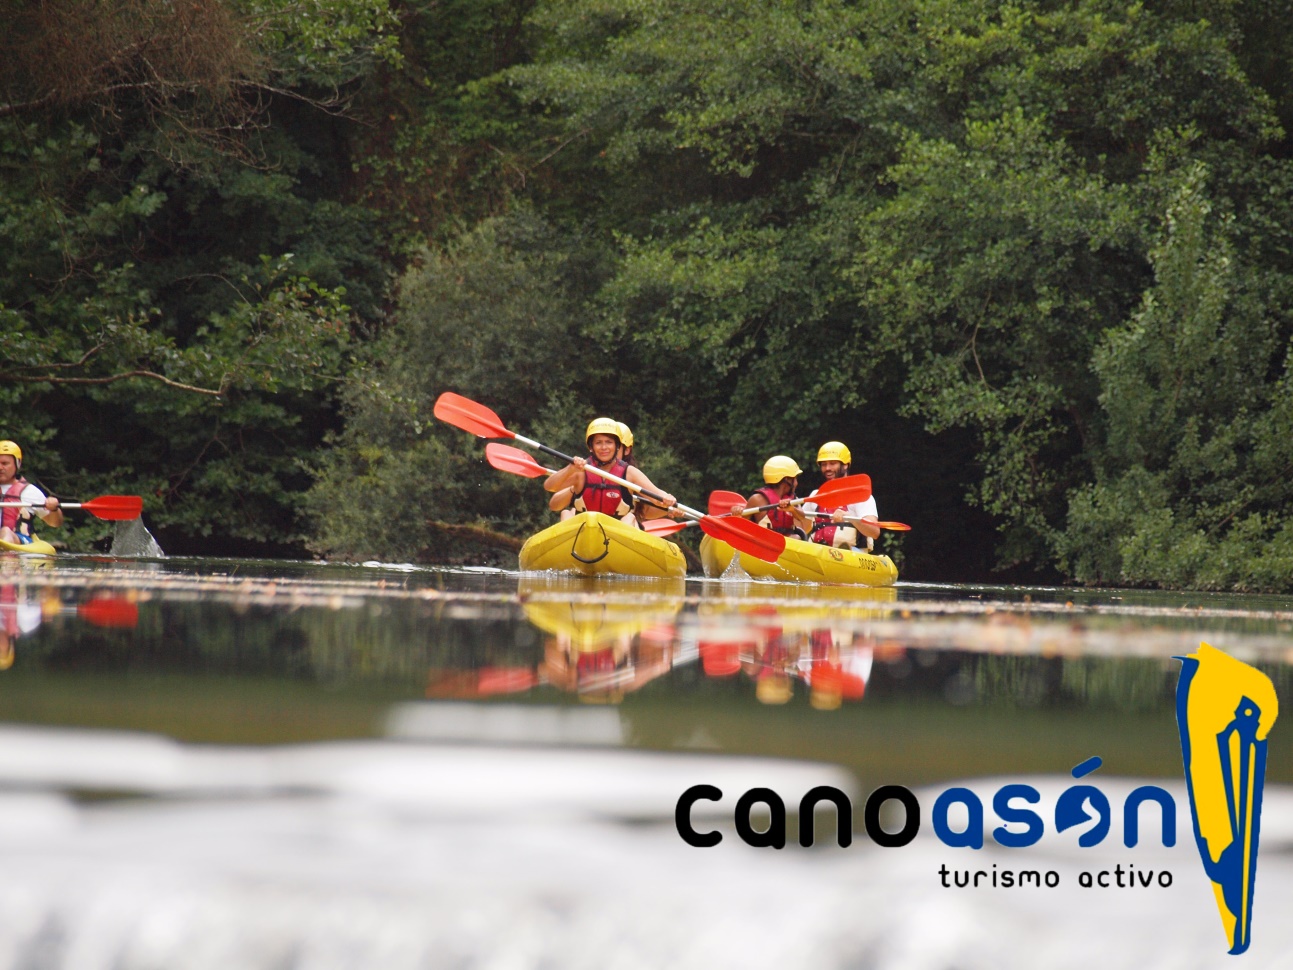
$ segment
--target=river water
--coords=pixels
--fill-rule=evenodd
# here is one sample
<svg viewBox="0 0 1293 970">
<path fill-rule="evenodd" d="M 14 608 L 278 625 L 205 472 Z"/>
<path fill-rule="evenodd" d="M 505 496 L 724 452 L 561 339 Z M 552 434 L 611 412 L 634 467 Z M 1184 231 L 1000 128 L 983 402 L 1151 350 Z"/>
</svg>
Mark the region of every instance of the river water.
<svg viewBox="0 0 1293 970">
<path fill-rule="evenodd" d="M 1265 671 L 1287 703 L 1293 678 L 1293 598 L 1125 591 L 903 584 L 884 590 L 693 579 L 594 581 L 493 570 L 281 562 L 67 557 L 51 563 L 8 557 L 0 572 L 0 968 L 807 967 L 1212 967 L 1228 962 L 1226 937 L 1195 846 L 1173 705 L 1179 661 L 1205 641 Z M 1293 728 L 1280 723 L 1270 737 L 1249 967 L 1291 966 L 1293 955 Z M 1177 838 L 1167 847 L 1157 817 L 1128 848 L 1118 810 L 1108 837 L 1090 849 L 1050 824 L 1057 798 L 1076 782 L 1070 770 L 1095 756 L 1103 765 L 1086 778 L 1119 810 L 1132 788 L 1154 783 L 1173 795 Z M 1035 846 L 1008 850 L 993 840 L 992 795 L 1011 782 L 1035 786 L 1047 830 Z M 952 848 L 934 836 L 930 809 L 949 787 L 968 787 L 988 806 L 984 848 Z M 922 823 L 909 845 L 881 847 L 863 820 L 868 795 L 885 785 L 913 791 Z M 819 812 L 812 848 L 797 844 L 799 798 L 818 785 L 839 789 L 854 807 L 851 845 L 838 846 L 834 811 Z M 747 846 L 737 799 L 757 788 L 753 842 L 771 824 L 769 794 L 788 806 L 786 848 Z M 697 784 L 722 791 L 685 812 L 694 831 L 723 836 L 712 849 L 689 846 L 674 821 L 680 795 Z M 1032 870 L 1052 876 L 1056 886 L 993 887 L 992 878 Z M 880 826 L 902 827 L 889 801 Z"/>
</svg>

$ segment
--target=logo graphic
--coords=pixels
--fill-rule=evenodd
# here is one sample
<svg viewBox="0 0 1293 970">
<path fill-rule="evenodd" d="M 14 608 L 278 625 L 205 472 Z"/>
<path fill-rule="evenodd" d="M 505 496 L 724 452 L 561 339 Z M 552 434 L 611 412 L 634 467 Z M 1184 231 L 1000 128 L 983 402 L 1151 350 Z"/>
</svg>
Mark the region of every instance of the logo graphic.
<svg viewBox="0 0 1293 970">
<path fill-rule="evenodd" d="M 1183 661 L 1176 694 L 1177 717 L 1195 836 L 1205 872 L 1211 881 L 1232 955 L 1243 953 L 1249 947 L 1268 736 L 1278 714 L 1278 702 L 1272 682 L 1264 673 L 1203 643 L 1196 654 L 1175 658 Z"/>
</svg>

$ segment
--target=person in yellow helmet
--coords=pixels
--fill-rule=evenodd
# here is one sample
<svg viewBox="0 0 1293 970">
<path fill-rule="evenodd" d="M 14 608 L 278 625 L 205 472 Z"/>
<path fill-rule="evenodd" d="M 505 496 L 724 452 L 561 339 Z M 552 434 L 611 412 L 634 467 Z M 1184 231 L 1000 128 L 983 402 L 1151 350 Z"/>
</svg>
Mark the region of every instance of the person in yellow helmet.
<svg viewBox="0 0 1293 970">
<path fill-rule="evenodd" d="M 33 516 L 38 517 L 47 525 L 58 528 L 64 520 L 57 497 L 47 496 L 40 488 L 30 484 L 20 474 L 23 457 L 20 447 L 12 440 L 0 440 L 0 502 L 8 507 L 0 507 L 0 540 L 13 544 L 29 544 L 32 540 Z M 12 503 L 22 503 L 23 508 Z"/>
<path fill-rule="evenodd" d="M 554 511 L 560 511 L 564 520 L 579 512 L 592 511 L 615 516 L 630 525 L 638 526 L 638 519 L 634 512 L 632 490 L 596 474 L 599 469 L 661 496 L 665 507 L 676 504 L 675 498 L 657 488 L 637 466 L 628 464 L 622 456 L 623 425 L 605 417 L 595 419 L 587 426 L 585 438 L 590 454 L 585 458 L 575 458 L 570 465 L 552 474 L 544 483 L 545 490 L 555 493 L 549 504 Z"/>
<path fill-rule="evenodd" d="M 880 533 L 880 528 L 869 523 L 879 520 L 875 497 L 869 497 L 866 501 L 843 506 L 824 503 L 805 502 L 802 511 L 815 520 L 810 535 L 812 541 L 841 548 L 851 548 L 857 546 L 859 534 L 865 538 L 867 550 L 872 549 L 874 540 Z M 828 441 L 818 450 L 817 463 L 824 479 L 828 481 L 848 476 L 851 463 L 851 451 L 840 441 Z M 815 489 L 810 495 L 810 499 L 818 493 Z M 831 513 L 829 518 L 824 517 L 824 513 Z"/>
<path fill-rule="evenodd" d="M 799 475 L 803 472 L 794 460 L 784 455 L 776 455 L 766 461 L 762 471 L 765 484 L 749 496 L 744 506 L 735 505 L 732 512 L 739 514 L 748 509 L 776 504 L 777 508 L 766 510 L 756 519 L 757 523 L 782 534 L 805 539 L 812 526 L 812 519 L 803 515 L 799 508 L 790 504 L 795 498 Z"/>
<path fill-rule="evenodd" d="M 634 464 L 633 455 L 634 438 L 631 430 L 628 425 L 622 422 L 616 422 L 620 431 L 621 451 L 620 457 L 627 463 L 631 465 Z"/>
</svg>

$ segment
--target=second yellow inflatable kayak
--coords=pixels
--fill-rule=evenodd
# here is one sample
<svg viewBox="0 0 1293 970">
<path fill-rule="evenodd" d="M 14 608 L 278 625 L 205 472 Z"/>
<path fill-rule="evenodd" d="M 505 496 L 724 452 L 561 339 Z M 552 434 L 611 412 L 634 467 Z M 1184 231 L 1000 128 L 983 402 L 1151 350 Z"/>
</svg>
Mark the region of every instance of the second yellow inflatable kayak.
<svg viewBox="0 0 1293 970">
<path fill-rule="evenodd" d="M 785 550 L 775 563 L 769 563 L 745 554 L 740 554 L 740 566 L 750 577 L 802 582 L 858 584 L 874 587 L 889 586 L 896 582 L 898 572 L 896 566 L 888 556 L 839 549 L 794 538 L 788 538 Z M 700 541 L 700 556 L 706 575 L 712 577 L 724 575 L 736 552 L 730 545 L 706 535 Z"/>
<path fill-rule="evenodd" d="M 558 570 L 590 575 L 604 574 L 659 577 L 680 577 L 686 574 L 686 562 L 682 552 L 674 543 L 626 525 L 613 517 L 594 512 L 585 512 L 547 528 L 528 539 L 519 552 L 519 567 L 525 571 Z"/>
</svg>

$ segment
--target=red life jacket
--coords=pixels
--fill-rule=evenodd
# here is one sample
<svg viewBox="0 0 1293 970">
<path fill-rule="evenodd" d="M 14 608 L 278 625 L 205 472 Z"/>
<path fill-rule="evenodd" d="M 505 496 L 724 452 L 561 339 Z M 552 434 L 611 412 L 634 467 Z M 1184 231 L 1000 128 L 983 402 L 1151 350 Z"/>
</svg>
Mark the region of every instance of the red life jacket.
<svg viewBox="0 0 1293 970">
<path fill-rule="evenodd" d="M 576 510 L 598 512 L 619 518 L 632 510 L 627 488 L 619 484 L 605 479 L 598 473 L 594 458 L 590 455 L 585 470 L 585 487 L 574 499 L 572 503 Z M 625 478 L 628 467 L 627 463 L 618 459 L 605 472 L 620 478 Z"/>
<path fill-rule="evenodd" d="M 820 524 L 815 524 L 810 535 L 811 541 L 827 545 L 832 545 L 836 532 L 841 526 L 826 519 L 814 520 Z M 840 508 L 848 509 L 846 504 L 835 503 L 837 504 L 817 504 L 817 511 L 823 513 L 831 513 Z"/>
<path fill-rule="evenodd" d="M 17 532 L 19 523 L 20 514 L 23 510 L 17 507 L 5 507 L 0 510 L 0 527 L 7 528 Z M 0 501 L 7 502 L 19 502 L 22 493 L 28 484 L 26 480 L 18 477 L 0 497 Z"/>
<path fill-rule="evenodd" d="M 780 534 L 789 535 L 801 534 L 797 528 L 792 514 L 788 509 L 772 508 L 765 511 L 771 530 Z M 757 490 L 756 494 L 763 495 L 767 500 L 767 504 L 779 503 L 782 499 L 777 488 L 771 485 L 765 485 Z"/>
</svg>

